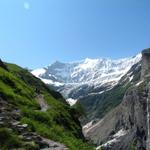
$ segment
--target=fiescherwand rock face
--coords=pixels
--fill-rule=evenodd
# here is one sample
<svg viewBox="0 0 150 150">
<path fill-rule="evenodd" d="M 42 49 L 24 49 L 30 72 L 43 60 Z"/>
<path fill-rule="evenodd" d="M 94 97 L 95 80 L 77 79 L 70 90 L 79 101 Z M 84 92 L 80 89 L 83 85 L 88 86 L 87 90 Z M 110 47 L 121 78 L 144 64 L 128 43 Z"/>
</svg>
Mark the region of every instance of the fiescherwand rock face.
<svg viewBox="0 0 150 150">
<path fill-rule="evenodd" d="M 47 84 L 52 85 L 67 98 L 78 99 L 83 96 L 98 93 L 103 91 L 99 91 L 100 87 L 103 89 L 107 90 L 115 86 L 121 78 L 123 76 L 129 71 L 132 66 L 141 60 L 141 54 L 136 55 L 138 56 L 133 57 L 115 60 L 107 59 L 109 58 L 91 59 L 87 58 L 87 59 L 75 62 L 67 63 L 62 63 L 57 61 L 54 63 L 46 67 L 39 69 L 34 70 L 33 69 L 32 74 L 39 78 L 44 82 Z M 86 90 L 81 90 L 84 89 Z"/>
<path fill-rule="evenodd" d="M 148 76 L 150 72 L 150 49 L 147 49 L 142 51 L 142 57 L 141 76 L 140 80 L 132 85 L 127 91 L 124 96 L 123 100 L 120 105 L 108 113 L 99 121 L 95 124 L 83 129 L 85 135 L 87 139 L 94 143 L 98 145 L 97 149 L 118 150 L 133 150 L 131 149 L 140 150 L 149 150 L 150 148 L 150 120 L 149 116 L 150 110 L 150 77 Z"/>
</svg>

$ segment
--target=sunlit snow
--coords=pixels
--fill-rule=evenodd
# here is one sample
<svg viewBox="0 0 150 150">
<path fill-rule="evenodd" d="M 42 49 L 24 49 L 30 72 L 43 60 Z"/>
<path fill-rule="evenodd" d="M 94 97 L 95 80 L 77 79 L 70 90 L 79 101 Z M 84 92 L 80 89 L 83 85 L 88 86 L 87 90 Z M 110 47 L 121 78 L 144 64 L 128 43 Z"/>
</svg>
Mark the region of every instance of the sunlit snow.
<svg viewBox="0 0 150 150">
<path fill-rule="evenodd" d="M 67 104 L 70 104 L 70 106 L 74 106 L 72 105 L 76 104 L 77 100 L 70 98 L 65 100 L 69 103 Z"/>
</svg>

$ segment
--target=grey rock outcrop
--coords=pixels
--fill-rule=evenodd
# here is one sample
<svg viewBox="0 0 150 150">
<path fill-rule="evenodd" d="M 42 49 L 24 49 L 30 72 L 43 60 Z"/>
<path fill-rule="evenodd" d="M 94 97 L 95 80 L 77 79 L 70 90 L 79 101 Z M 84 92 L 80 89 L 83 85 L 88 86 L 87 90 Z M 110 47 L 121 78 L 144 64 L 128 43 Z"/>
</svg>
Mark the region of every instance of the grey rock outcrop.
<svg viewBox="0 0 150 150">
<path fill-rule="evenodd" d="M 149 116 L 150 110 L 150 83 L 149 85 L 150 80 L 149 76 L 150 70 L 150 49 L 147 49 L 142 51 L 142 60 L 141 65 L 142 67 L 141 72 L 141 76 L 140 80 L 135 83 L 129 88 L 125 94 L 121 104 L 111 111 L 104 116 L 100 121 L 93 125 L 89 128 L 84 130 L 84 133 L 87 139 L 96 144 L 99 146 L 97 149 L 118 150 L 148 150 L 150 149 L 149 145 L 150 133 L 149 135 L 150 129 L 150 114 Z"/>
<path fill-rule="evenodd" d="M 30 144 L 35 143 L 37 146 L 37 150 L 43 149 L 44 150 L 68 150 L 68 148 L 64 145 L 60 143 L 44 138 L 36 133 L 30 132 L 28 129 L 28 124 L 23 124 L 20 122 L 21 114 L 20 110 L 19 110 L 2 98 L 0 94 L 0 128 L 4 128 L 4 127 L 14 131 L 18 133 L 20 139 L 23 139 L 25 143 Z"/>
<path fill-rule="evenodd" d="M 142 79 L 148 76 L 150 76 L 150 48 L 143 50 L 142 53 L 142 66 L 141 77 Z"/>
<path fill-rule="evenodd" d="M 146 147 L 146 125 L 145 127 L 146 121 L 146 116 L 145 118 L 146 112 L 146 101 L 147 91 L 143 91 L 143 93 L 138 93 L 138 89 L 135 89 L 128 91 L 124 97 L 123 103 L 116 108 L 112 111 L 108 113 L 105 117 L 96 124 L 86 133 L 85 133 L 87 138 L 97 145 L 101 145 L 103 143 L 108 143 L 108 141 L 117 140 L 119 141 L 110 143 L 111 147 L 110 149 L 116 150 L 116 148 L 118 148 L 122 150 L 129 150 L 134 141 L 136 141 L 137 142 L 139 146 L 137 147 Z M 123 136 L 119 135 L 118 136 L 117 138 L 113 138 L 116 137 L 114 135 L 122 131 L 124 132 Z M 109 143 L 108 146 L 110 146 Z"/>
</svg>

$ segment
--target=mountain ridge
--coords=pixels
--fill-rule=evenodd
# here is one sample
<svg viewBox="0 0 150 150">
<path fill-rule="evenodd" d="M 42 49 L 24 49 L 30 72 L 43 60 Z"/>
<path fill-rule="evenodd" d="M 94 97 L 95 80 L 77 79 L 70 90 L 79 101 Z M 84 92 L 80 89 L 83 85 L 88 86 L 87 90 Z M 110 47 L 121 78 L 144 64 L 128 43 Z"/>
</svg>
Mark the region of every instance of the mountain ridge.
<svg viewBox="0 0 150 150">
<path fill-rule="evenodd" d="M 65 97 L 65 98 L 78 99 L 80 98 L 77 93 L 76 91 L 80 91 L 80 89 L 86 87 L 86 88 L 90 88 L 91 90 L 87 90 L 89 94 L 93 94 L 95 90 L 92 90 L 92 88 L 96 89 L 97 88 L 101 87 L 105 87 L 106 90 L 108 90 L 115 86 L 121 78 L 122 76 L 126 74 L 131 67 L 131 66 L 135 64 L 141 60 L 141 53 L 139 53 L 139 54 L 133 57 L 120 59 L 116 60 L 112 60 L 108 58 L 92 59 L 87 58 L 84 60 L 68 63 L 64 63 L 57 61 L 54 63 L 46 67 L 34 70 L 31 73 L 42 80 L 45 83 L 51 85 Z M 98 91 L 101 92 L 103 91 Z"/>
<path fill-rule="evenodd" d="M 137 55 L 132 57 L 119 59 L 113 59 L 105 58 L 93 59 L 87 58 L 83 60 L 79 61 L 69 62 L 65 63 L 63 62 L 57 61 L 45 67 L 38 69 L 33 70 L 31 71 L 33 75 L 35 75 L 37 77 L 42 77 L 45 72 L 50 68 L 51 69 L 62 69 L 60 68 L 65 67 L 66 70 L 65 71 L 72 74 L 69 76 L 73 76 L 76 72 L 73 71 L 79 69 L 80 72 L 82 70 L 80 69 L 86 70 L 90 70 L 97 67 L 97 68 L 101 68 L 102 67 L 97 65 L 103 65 L 103 66 L 105 65 L 104 69 L 105 69 L 104 71 L 110 67 L 112 67 L 109 65 L 119 65 L 117 64 L 124 62 L 125 64 L 125 61 L 132 61 L 133 59 L 133 62 L 135 57 L 135 62 L 139 61 L 141 58 L 141 53 L 140 53 Z M 66 83 L 75 83 L 73 82 L 68 82 L 68 80 L 66 80 Z M 80 82 L 81 80 L 82 79 L 77 80 Z M 49 75 L 51 75 L 50 72 Z M 64 75 L 62 74 L 61 74 L 62 76 Z M 84 80 L 83 84 L 85 82 Z M 71 72 L 72 71 L 74 72 Z M 47 78 L 48 80 L 48 77 Z"/>
</svg>

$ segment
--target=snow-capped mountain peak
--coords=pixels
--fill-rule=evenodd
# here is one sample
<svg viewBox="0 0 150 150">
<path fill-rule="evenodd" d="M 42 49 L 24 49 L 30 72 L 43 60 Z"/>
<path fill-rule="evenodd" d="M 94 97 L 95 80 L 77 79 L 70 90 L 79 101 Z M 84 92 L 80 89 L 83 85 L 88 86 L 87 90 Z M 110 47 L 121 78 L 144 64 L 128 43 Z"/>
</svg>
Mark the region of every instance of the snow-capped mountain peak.
<svg viewBox="0 0 150 150">
<path fill-rule="evenodd" d="M 95 68 L 98 64 L 100 60 L 101 59 L 92 59 L 86 58 L 84 62 L 78 65 L 80 66 L 77 66 L 81 69 L 85 70 Z"/>
<path fill-rule="evenodd" d="M 87 58 L 84 60 L 75 62 L 67 63 L 62 63 L 58 61 L 46 67 L 39 69 L 33 70 L 32 73 L 34 75 L 42 80 L 47 84 L 49 84 L 55 86 L 59 92 L 61 92 L 65 97 L 70 98 L 75 98 L 67 96 L 74 90 L 80 90 L 84 87 L 83 86 L 95 88 L 103 86 L 106 86 L 108 90 L 109 89 L 116 85 L 121 78 L 123 76 L 129 71 L 132 66 L 141 60 L 141 54 L 139 54 L 134 57 L 120 59 L 116 60 L 112 60 L 108 58 L 93 59 Z M 102 91 L 97 91 L 100 92 Z M 75 99 L 77 98 L 76 96 Z"/>
<path fill-rule="evenodd" d="M 46 72 L 46 69 L 42 68 L 38 69 L 36 69 L 32 71 L 32 74 L 36 76 L 36 77 L 40 77 L 42 75 Z"/>
</svg>

